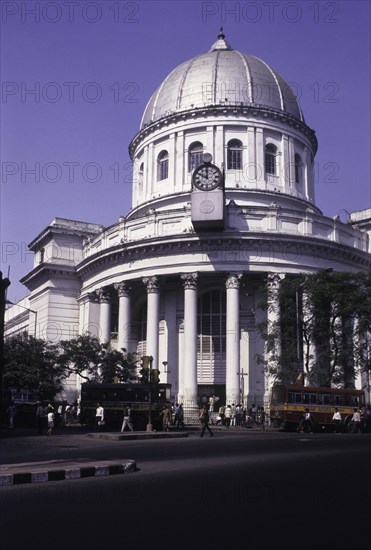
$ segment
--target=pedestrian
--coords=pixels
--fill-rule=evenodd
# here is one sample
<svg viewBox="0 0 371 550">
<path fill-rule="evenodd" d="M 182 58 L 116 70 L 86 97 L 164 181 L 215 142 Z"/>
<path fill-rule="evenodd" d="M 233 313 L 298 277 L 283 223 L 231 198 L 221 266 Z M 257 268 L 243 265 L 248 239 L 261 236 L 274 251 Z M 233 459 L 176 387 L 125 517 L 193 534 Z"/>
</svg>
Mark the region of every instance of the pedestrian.
<svg viewBox="0 0 371 550">
<path fill-rule="evenodd" d="M 313 420 L 311 416 L 310 412 L 308 408 L 306 408 L 300 419 L 297 430 L 298 431 L 302 433 L 311 433 L 313 429 Z"/>
<path fill-rule="evenodd" d="M 265 430 L 265 417 L 266 419 L 265 411 L 263 406 L 259 406 L 261 407 L 258 407 L 257 417 L 258 423 L 261 427 L 262 430 Z"/>
<path fill-rule="evenodd" d="M 230 426 L 232 414 L 231 406 L 229 405 L 227 405 L 224 412 L 224 416 L 225 424 L 226 428 L 229 428 Z"/>
<path fill-rule="evenodd" d="M 199 418 L 201 423 L 201 430 L 200 437 L 203 437 L 204 434 L 206 429 L 208 430 L 209 434 L 210 437 L 214 435 L 209 426 L 209 414 L 208 407 L 207 405 L 203 405 L 203 406 L 200 410 L 199 414 Z"/>
<path fill-rule="evenodd" d="M 353 415 L 351 420 L 351 424 L 352 428 L 351 429 L 351 433 L 359 433 L 360 429 L 361 421 L 361 414 L 359 409 L 355 408 L 353 410 Z"/>
<path fill-rule="evenodd" d="M 213 395 L 212 394 L 209 398 L 208 402 L 209 404 L 209 420 L 211 424 L 213 424 L 213 420 L 214 406 L 215 400 Z"/>
<path fill-rule="evenodd" d="M 218 415 L 216 424 L 224 425 L 224 413 L 225 407 L 222 405 L 221 405 L 218 410 Z"/>
<path fill-rule="evenodd" d="M 340 433 L 340 428 L 342 419 L 341 414 L 338 409 L 339 408 L 335 408 L 335 410 L 332 419 L 335 425 L 335 429 L 334 432 L 336 433 Z"/>
<path fill-rule="evenodd" d="M 12 400 L 9 405 L 7 409 L 8 418 L 9 424 L 9 429 L 13 429 L 15 426 L 14 422 L 16 414 L 16 406 L 13 400 Z"/>
<path fill-rule="evenodd" d="M 127 425 L 130 431 L 133 431 L 133 428 L 131 416 L 131 411 L 130 406 L 124 406 L 123 416 L 123 420 L 121 430 L 123 433 Z"/>
<path fill-rule="evenodd" d="M 183 408 L 182 404 L 180 404 L 176 403 L 175 410 L 174 420 L 174 424 L 175 428 L 180 429 L 178 428 L 184 429 L 184 415 Z"/>
<path fill-rule="evenodd" d="M 170 409 L 165 405 L 164 405 L 162 410 L 160 414 L 159 415 L 159 419 L 162 415 L 163 431 L 169 431 L 169 425 L 171 424 L 172 414 Z"/>
<path fill-rule="evenodd" d="M 54 426 L 54 417 L 55 419 L 54 409 L 51 404 L 48 404 L 47 411 L 47 424 L 48 428 L 46 436 L 51 437 L 53 428 Z"/>
<path fill-rule="evenodd" d="M 46 422 L 47 416 L 47 412 L 45 407 L 43 403 L 39 401 L 38 403 L 37 401 L 36 416 L 36 423 L 38 430 L 38 435 L 42 435 L 44 428 L 46 427 L 47 421 Z"/>
<path fill-rule="evenodd" d="M 104 409 L 100 402 L 96 404 L 98 405 L 97 406 L 96 410 L 95 419 L 96 428 L 99 432 L 99 430 L 103 429 L 104 425 L 105 425 L 104 410 Z"/>
</svg>

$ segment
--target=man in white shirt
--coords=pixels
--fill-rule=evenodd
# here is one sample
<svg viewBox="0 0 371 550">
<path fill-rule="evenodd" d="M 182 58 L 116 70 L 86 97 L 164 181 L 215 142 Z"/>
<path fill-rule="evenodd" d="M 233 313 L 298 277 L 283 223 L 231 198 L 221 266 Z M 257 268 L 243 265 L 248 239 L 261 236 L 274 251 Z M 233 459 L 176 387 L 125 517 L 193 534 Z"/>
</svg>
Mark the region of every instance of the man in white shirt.
<svg viewBox="0 0 371 550">
<path fill-rule="evenodd" d="M 342 419 L 339 411 L 338 408 L 335 408 L 335 411 L 333 415 L 332 419 L 335 424 L 335 433 L 340 433 L 340 427 Z"/>
</svg>

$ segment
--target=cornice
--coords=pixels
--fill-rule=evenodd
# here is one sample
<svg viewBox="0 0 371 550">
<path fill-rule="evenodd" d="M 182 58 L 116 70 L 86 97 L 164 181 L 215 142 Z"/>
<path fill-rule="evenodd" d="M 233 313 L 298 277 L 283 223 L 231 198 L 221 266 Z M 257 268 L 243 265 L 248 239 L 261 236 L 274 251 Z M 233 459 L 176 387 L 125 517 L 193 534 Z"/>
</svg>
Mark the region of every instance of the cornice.
<svg viewBox="0 0 371 550">
<path fill-rule="evenodd" d="M 213 117 L 217 118 L 226 115 L 238 117 L 242 117 L 247 121 L 250 116 L 259 117 L 266 119 L 276 120 L 301 131 L 310 140 L 315 154 L 318 147 L 318 142 L 314 131 L 303 122 L 288 113 L 268 107 L 257 106 L 250 104 L 243 104 L 239 103 L 234 105 L 219 105 L 203 107 L 173 113 L 163 117 L 146 126 L 138 132 L 129 145 L 129 151 L 130 157 L 133 161 L 135 150 L 144 139 L 155 132 L 173 124 L 178 124 L 187 120 L 195 120 L 207 117 Z"/>
<path fill-rule="evenodd" d="M 28 288 L 37 281 L 38 283 L 42 278 L 49 279 L 56 276 L 60 277 L 71 278 L 76 278 L 76 267 L 67 265 L 56 264 L 42 263 L 36 267 L 30 272 L 21 279 L 20 280 L 21 284 L 23 284 Z"/>
<path fill-rule="evenodd" d="M 318 238 L 279 234 L 254 233 L 254 235 L 246 233 L 242 235 L 236 232 L 224 236 L 208 234 L 201 236 L 188 234 L 169 237 L 147 239 L 144 244 L 132 243 L 122 243 L 111 248 L 98 252 L 82 261 L 76 268 L 77 275 L 85 278 L 103 272 L 113 266 L 153 258 L 181 256 L 185 254 L 210 254 L 220 252 L 225 253 L 242 252 L 246 258 L 247 254 L 267 252 L 273 250 L 278 251 L 282 248 L 288 258 L 295 258 L 299 253 L 303 256 L 353 264 L 363 270 L 371 268 L 371 255 L 367 253 L 333 241 L 325 241 Z"/>
</svg>

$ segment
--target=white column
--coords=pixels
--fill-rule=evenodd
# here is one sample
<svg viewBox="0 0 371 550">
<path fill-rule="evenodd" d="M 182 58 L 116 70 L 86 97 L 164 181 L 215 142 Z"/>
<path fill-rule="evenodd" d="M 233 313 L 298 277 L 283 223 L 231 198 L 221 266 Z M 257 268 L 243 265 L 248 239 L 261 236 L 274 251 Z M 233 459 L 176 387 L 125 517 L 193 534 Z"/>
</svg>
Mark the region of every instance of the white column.
<svg viewBox="0 0 371 550">
<path fill-rule="evenodd" d="M 183 391 L 178 392 L 184 395 L 185 402 L 188 407 L 197 405 L 197 315 L 197 283 L 198 273 L 182 274 L 181 276 L 184 286 L 184 371 L 183 382 L 184 384 Z"/>
<path fill-rule="evenodd" d="M 154 158 L 154 144 L 150 142 L 148 150 L 148 170 L 147 174 L 148 176 L 146 190 L 146 200 L 150 199 L 154 191 L 154 187 L 157 176 L 157 167 L 156 162 Z"/>
<path fill-rule="evenodd" d="M 158 362 L 159 358 L 159 300 L 160 296 L 159 287 L 159 282 L 157 277 L 153 276 L 148 278 L 143 278 L 143 282 L 146 286 L 147 290 L 147 345 L 146 347 L 147 355 L 153 357 L 152 366 L 154 370 L 159 368 Z"/>
<path fill-rule="evenodd" d="M 295 149 L 294 140 L 290 135 L 289 138 L 288 142 L 289 164 L 289 185 L 291 188 L 295 186 Z"/>
<path fill-rule="evenodd" d="M 176 143 L 176 157 L 175 168 L 176 166 L 175 175 L 175 182 L 174 188 L 176 192 L 182 190 L 186 180 L 185 173 L 185 167 L 184 160 L 185 156 L 184 147 L 184 132 L 180 130 L 177 134 Z"/>
<path fill-rule="evenodd" d="M 238 403 L 240 400 L 240 344 L 239 291 L 241 274 L 230 274 L 226 282 L 226 404 Z"/>
<path fill-rule="evenodd" d="M 130 293 L 131 289 L 127 282 L 122 282 L 114 285 L 114 287 L 117 290 L 119 298 L 118 330 L 118 350 L 124 349 L 129 352 L 131 325 L 131 298 Z"/>
<path fill-rule="evenodd" d="M 103 343 L 109 343 L 111 336 L 111 296 L 109 292 L 103 288 L 99 288 L 96 292 L 99 298 L 100 306 L 100 314 L 99 318 L 100 330 L 100 341 Z"/>
<path fill-rule="evenodd" d="M 257 179 L 257 187 L 264 187 L 265 177 L 265 154 L 264 149 L 263 130 L 260 128 L 256 128 L 255 141 L 256 162 L 257 168 L 256 181 Z"/>
</svg>

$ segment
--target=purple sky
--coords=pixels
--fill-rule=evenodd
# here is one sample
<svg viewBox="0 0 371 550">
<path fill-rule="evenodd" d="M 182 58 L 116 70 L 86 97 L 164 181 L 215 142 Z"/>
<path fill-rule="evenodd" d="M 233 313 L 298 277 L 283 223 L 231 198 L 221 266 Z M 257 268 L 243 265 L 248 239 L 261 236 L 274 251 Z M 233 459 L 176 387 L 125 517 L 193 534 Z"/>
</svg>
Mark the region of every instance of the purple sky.
<svg viewBox="0 0 371 550">
<path fill-rule="evenodd" d="M 316 159 L 316 203 L 326 215 L 346 218 L 346 212 L 371 207 L 370 169 L 370 1 L 265 1 L 261 2 L 143 1 L 128 2 L 119 0 L 93 1 L 5 1 L 1 2 L 2 16 L 1 63 L 2 96 L 1 101 L 1 216 L 2 272 L 6 277 L 9 265 L 11 284 L 6 298 L 14 302 L 29 293 L 18 281 L 32 268 L 32 254 L 27 251 L 27 246 L 55 216 L 108 225 L 127 213 L 131 204 L 130 163 L 128 153 L 129 142 L 138 130 L 142 113 L 151 94 L 174 67 L 198 54 L 209 50 L 222 24 L 227 39 L 233 48 L 261 58 L 280 73 L 297 91 L 307 124 L 316 131 L 319 147 Z"/>
</svg>

